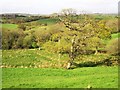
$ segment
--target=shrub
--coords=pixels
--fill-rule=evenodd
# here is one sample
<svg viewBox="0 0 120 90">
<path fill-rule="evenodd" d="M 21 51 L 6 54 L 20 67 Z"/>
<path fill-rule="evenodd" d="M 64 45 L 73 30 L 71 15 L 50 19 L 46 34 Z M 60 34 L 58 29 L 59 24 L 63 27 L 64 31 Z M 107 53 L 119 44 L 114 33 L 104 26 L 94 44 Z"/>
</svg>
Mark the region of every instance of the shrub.
<svg viewBox="0 0 120 90">
<path fill-rule="evenodd" d="M 17 40 L 19 36 L 18 32 L 16 31 L 3 30 L 2 37 L 2 41 L 3 49 L 9 49 L 13 48 L 16 43 Z"/>
<path fill-rule="evenodd" d="M 25 31 L 26 30 L 26 26 L 23 24 L 19 24 L 18 28 L 19 28 Z"/>
<path fill-rule="evenodd" d="M 24 38 L 23 43 L 24 48 L 32 48 L 32 36 L 30 35 L 28 35 Z"/>
<path fill-rule="evenodd" d="M 37 42 L 33 42 L 32 45 L 33 48 L 38 48 Z"/>
<path fill-rule="evenodd" d="M 55 52 L 55 54 L 58 50 L 58 48 L 56 42 L 49 41 L 47 42 L 43 45 L 44 48 L 50 52 Z"/>
<path fill-rule="evenodd" d="M 110 54 L 115 55 L 120 54 L 120 48 L 118 47 L 120 42 L 120 38 L 116 38 L 118 39 L 114 39 L 110 41 L 111 42 L 107 44 L 109 45 L 106 46 L 107 53 Z"/>
</svg>

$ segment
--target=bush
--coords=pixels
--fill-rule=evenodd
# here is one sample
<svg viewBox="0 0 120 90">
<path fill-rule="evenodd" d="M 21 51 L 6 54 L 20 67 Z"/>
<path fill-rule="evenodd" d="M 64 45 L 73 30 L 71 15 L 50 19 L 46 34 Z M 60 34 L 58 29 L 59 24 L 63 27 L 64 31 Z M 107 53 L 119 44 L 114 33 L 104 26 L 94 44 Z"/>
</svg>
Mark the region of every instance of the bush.
<svg viewBox="0 0 120 90">
<path fill-rule="evenodd" d="M 25 31 L 26 30 L 26 26 L 23 24 L 19 24 L 18 28 L 19 28 Z"/>
<path fill-rule="evenodd" d="M 23 43 L 24 48 L 32 48 L 32 42 L 33 44 L 32 39 L 34 38 L 30 35 L 28 35 L 24 38 Z"/>
<path fill-rule="evenodd" d="M 2 48 L 5 49 L 12 49 L 16 43 L 17 40 L 19 36 L 18 32 L 16 31 L 3 30 L 2 37 L 2 46 L 3 44 Z"/>
<path fill-rule="evenodd" d="M 116 55 L 120 54 L 120 48 L 118 47 L 120 42 L 120 38 L 116 38 L 118 39 L 114 39 L 110 41 L 111 42 L 107 44 L 109 45 L 106 46 L 107 53 L 112 55 Z"/>
<path fill-rule="evenodd" d="M 44 48 L 50 52 L 54 52 L 57 53 L 58 49 L 56 42 L 49 41 L 44 44 L 43 45 Z"/>
<path fill-rule="evenodd" d="M 2 49 L 15 49 L 22 48 L 23 44 L 23 40 L 25 36 L 23 32 L 24 31 L 21 31 L 17 30 L 19 31 L 15 30 L 11 31 L 6 29 L 4 29 L 2 33 Z"/>
</svg>

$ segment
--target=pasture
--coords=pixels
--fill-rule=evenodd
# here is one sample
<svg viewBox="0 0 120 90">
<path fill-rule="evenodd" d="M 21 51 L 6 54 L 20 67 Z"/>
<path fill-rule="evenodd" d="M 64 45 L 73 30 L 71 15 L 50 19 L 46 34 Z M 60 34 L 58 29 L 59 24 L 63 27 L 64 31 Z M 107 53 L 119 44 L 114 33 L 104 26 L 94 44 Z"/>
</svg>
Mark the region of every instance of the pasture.
<svg viewBox="0 0 120 90">
<path fill-rule="evenodd" d="M 68 54 L 64 54 L 59 56 L 59 54 L 57 53 L 52 53 L 45 50 L 31 49 L 18 49 L 16 50 L 3 50 L 2 53 L 2 67 L 9 68 L 66 68 L 67 63 L 69 59 L 69 58 Z M 106 63 L 104 63 L 104 60 L 108 59 L 110 56 L 106 54 L 104 55 L 105 54 L 100 54 L 96 55 L 92 54 L 94 55 L 81 55 L 77 57 L 74 61 L 77 65 L 78 63 L 77 67 L 82 67 L 86 66 L 86 67 L 90 66 L 94 67 L 92 66 L 106 66 Z M 117 65 L 117 57 L 112 56 L 110 60 L 112 63 L 112 65 Z"/>
<path fill-rule="evenodd" d="M 112 37 L 112 39 L 119 38 L 120 38 L 120 33 L 115 33 L 111 35 Z"/>
<path fill-rule="evenodd" d="M 16 24 L 2 24 L 2 28 L 9 29 L 9 30 L 13 30 L 18 28 L 18 25 Z"/>
<path fill-rule="evenodd" d="M 59 20 L 60 19 L 54 18 L 50 18 L 52 19 L 49 18 L 47 19 L 40 19 L 36 21 L 43 24 L 53 25 L 51 24 L 53 24 L 57 23 Z"/>
<path fill-rule="evenodd" d="M 43 50 L 31 49 L 26 49 L 22 50 L 3 50 L 2 53 L 2 65 L 6 67 L 2 69 L 2 81 L 3 79 L 2 86 L 4 88 L 85 88 L 89 85 L 93 87 L 94 88 L 118 88 L 118 69 L 117 65 L 113 66 L 106 66 L 88 67 L 76 67 L 78 68 L 68 70 L 64 68 L 63 69 L 64 65 L 69 58 L 67 54 L 63 54 L 59 59 L 57 53 L 51 53 L 47 51 Z M 89 61 L 90 60 L 95 60 L 100 61 L 98 60 L 102 60 L 107 56 L 101 55 L 89 55 L 84 57 L 86 61 L 82 61 L 78 59 L 75 60 L 76 63 L 85 62 Z M 60 64 L 60 68 L 59 66 Z M 11 82 L 12 80 L 12 84 Z"/>
<path fill-rule="evenodd" d="M 3 78 L 2 87 L 5 88 L 87 88 L 89 84 L 93 88 L 118 88 L 118 67 L 116 66 L 112 66 L 114 67 L 96 67 L 78 68 L 71 70 L 61 69 L 43 68 L 44 69 L 38 68 L 3 68 L 2 71 L 2 80 Z"/>
<path fill-rule="evenodd" d="M 118 42 L 116 41 L 120 34 L 116 27 L 117 25 L 117 20 L 114 24 L 114 22 L 117 18 L 115 16 L 103 15 L 92 15 L 99 21 L 95 22 L 93 18 L 85 17 L 90 19 L 86 19 L 84 23 L 89 23 L 84 26 L 81 22 L 82 18 L 78 14 L 76 17 L 81 19 L 81 20 L 74 18 L 70 15 L 66 19 L 62 16 L 59 17 L 64 20 L 59 21 L 59 19 L 54 17 L 44 18 L 46 17 L 41 18 L 38 16 L 30 16 L 32 17 L 24 16 L 26 17 L 18 16 L 24 19 L 19 23 L 15 18 L 14 20 L 10 19 L 10 23 L 6 17 L 6 21 L 2 25 L 3 32 L 2 49 L 2 88 L 87 88 L 89 85 L 93 88 L 118 88 L 118 63 L 119 53 L 117 48 Z M 70 62 L 70 60 L 74 60 L 70 68 L 66 69 L 66 67 Z M 12 24 L 13 20 L 16 24 Z"/>
</svg>

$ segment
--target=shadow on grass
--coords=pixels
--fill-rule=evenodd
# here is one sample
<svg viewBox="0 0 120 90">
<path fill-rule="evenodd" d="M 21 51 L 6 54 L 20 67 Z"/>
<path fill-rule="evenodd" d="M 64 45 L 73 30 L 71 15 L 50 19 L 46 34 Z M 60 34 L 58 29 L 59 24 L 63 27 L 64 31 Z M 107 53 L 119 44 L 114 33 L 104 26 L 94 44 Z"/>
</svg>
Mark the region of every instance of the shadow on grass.
<svg viewBox="0 0 120 90">
<path fill-rule="evenodd" d="M 118 64 L 118 60 L 111 60 L 111 58 L 107 58 L 109 59 L 105 59 L 101 61 L 95 61 L 97 62 L 91 61 L 84 62 L 78 63 L 76 63 L 74 62 L 72 67 L 69 69 L 72 69 L 82 67 L 90 67 L 103 66 L 101 65 L 108 66 L 117 65 Z"/>
</svg>

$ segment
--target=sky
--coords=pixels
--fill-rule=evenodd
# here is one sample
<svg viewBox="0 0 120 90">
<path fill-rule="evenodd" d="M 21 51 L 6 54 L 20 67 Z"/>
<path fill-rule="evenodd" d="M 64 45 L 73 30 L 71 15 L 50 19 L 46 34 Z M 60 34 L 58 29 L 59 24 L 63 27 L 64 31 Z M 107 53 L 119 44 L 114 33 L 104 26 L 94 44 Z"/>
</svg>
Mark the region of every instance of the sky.
<svg viewBox="0 0 120 90">
<path fill-rule="evenodd" d="M 71 8 L 76 9 L 79 13 L 79 11 L 83 11 L 93 13 L 118 13 L 118 4 L 119 0 L 1 0 L 0 3 L 0 13 L 20 13 L 37 14 L 46 14 L 59 13 L 62 9 Z"/>
</svg>

